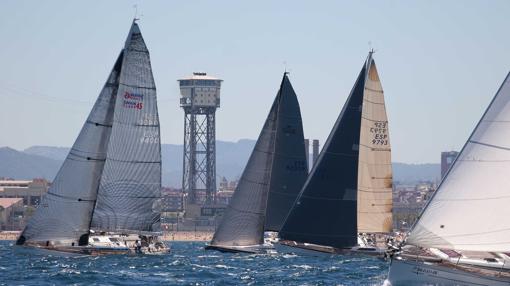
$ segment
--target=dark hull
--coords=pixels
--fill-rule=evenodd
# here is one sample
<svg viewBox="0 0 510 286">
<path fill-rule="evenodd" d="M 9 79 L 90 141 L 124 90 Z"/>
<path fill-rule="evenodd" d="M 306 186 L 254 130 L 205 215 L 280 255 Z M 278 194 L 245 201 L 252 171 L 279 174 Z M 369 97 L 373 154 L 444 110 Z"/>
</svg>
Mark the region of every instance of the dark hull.
<svg viewBox="0 0 510 286">
<path fill-rule="evenodd" d="M 260 253 L 260 249 L 258 252 L 256 246 L 250 247 L 242 247 L 226 246 L 222 246 L 206 245 L 204 250 L 212 250 L 219 251 L 225 253 L 246 253 L 251 254 Z"/>
<path fill-rule="evenodd" d="M 335 248 L 335 247 L 319 245 L 285 240 L 280 240 L 276 248 L 278 251 L 289 252 L 296 252 L 301 254 L 316 255 L 365 255 L 379 257 L 383 258 L 386 257 L 386 250 L 378 248 L 363 248 L 359 247 L 343 248 Z"/>
</svg>

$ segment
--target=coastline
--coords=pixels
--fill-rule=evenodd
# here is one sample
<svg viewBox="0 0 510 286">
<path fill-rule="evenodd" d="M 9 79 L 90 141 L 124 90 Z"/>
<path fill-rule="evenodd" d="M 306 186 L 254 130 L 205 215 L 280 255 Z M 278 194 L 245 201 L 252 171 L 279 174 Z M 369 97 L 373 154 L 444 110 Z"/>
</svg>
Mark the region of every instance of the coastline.
<svg viewBox="0 0 510 286">
<path fill-rule="evenodd" d="M 167 241 L 178 241 L 199 242 L 206 242 L 211 240 L 214 232 L 196 231 L 198 232 L 192 231 L 179 231 L 177 232 L 168 232 L 163 234 L 162 240 Z M 0 241 L 4 240 L 8 240 L 12 241 L 16 240 L 20 233 L 20 231 L 0 231 Z"/>
</svg>

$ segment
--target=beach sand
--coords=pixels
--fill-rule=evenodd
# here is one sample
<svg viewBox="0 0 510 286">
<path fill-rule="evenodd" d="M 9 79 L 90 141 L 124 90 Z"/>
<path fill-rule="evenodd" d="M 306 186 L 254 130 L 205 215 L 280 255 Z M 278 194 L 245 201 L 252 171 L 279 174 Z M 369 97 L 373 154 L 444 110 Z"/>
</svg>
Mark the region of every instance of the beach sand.
<svg viewBox="0 0 510 286">
<path fill-rule="evenodd" d="M 168 241 L 202 241 L 206 242 L 211 240 L 214 232 L 194 231 L 180 231 L 178 232 L 172 232 L 164 233 L 163 240 Z M 19 235 L 20 231 L 8 231 L 4 232 L 0 232 L 0 240 L 16 240 Z"/>
</svg>

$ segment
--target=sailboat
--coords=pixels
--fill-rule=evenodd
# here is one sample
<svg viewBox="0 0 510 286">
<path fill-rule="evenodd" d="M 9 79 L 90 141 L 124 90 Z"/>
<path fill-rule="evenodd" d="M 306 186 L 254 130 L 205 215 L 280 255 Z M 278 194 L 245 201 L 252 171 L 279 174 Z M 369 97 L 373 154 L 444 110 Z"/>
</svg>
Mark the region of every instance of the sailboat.
<svg viewBox="0 0 510 286">
<path fill-rule="evenodd" d="M 392 231 L 392 181 L 391 152 L 386 111 L 383 92 L 372 51 L 368 56 L 359 74 L 355 84 L 319 156 L 318 161 L 313 167 L 279 234 L 280 240 L 276 247 L 278 251 L 334 254 L 348 252 L 382 255 L 385 251 L 387 234 Z"/>
<path fill-rule="evenodd" d="M 401 252 L 392 259 L 388 278 L 393 285 L 421 285 L 425 284 L 446 285 L 510 285 L 510 275 L 510 215 L 510 196 L 508 188 L 510 180 L 510 73 L 509 73 L 451 167 L 435 192 L 422 211 L 421 215 L 413 226 L 403 245 Z"/>
<path fill-rule="evenodd" d="M 301 115 L 298 101 L 287 74 L 284 73 L 280 87 L 251 155 L 240 179 L 231 201 L 224 214 L 222 220 L 211 241 L 205 248 L 229 252 L 243 252 L 254 253 L 272 248 L 271 244 L 264 241 L 264 232 L 278 232 L 281 228 L 287 214 L 296 198 L 298 193 L 307 177 L 308 170 L 307 166 Z"/>
<path fill-rule="evenodd" d="M 149 53 L 135 19 L 132 24 L 127 39 L 101 92 L 70 151 L 57 174 L 52 185 L 17 240 L 16 244 L 41 249 L 83 254 L 100 254 L 142 252 L 150 252 L 159 253 L 167 251 L 168 247 L 158 239 L 160 216 L 158 208 L 161 186 L 161 159 L 160 130 L 155 86 L 151 68 Z"/>
</svg>

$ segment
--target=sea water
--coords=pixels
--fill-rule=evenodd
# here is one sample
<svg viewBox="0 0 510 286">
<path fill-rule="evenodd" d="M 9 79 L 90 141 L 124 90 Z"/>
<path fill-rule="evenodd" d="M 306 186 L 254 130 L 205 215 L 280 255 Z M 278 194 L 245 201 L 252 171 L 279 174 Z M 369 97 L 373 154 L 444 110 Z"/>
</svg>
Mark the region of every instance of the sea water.
<svg viewBox="0 0 510 286">
<path fill-rule="evenodd" d="M 186 242 L 171 242 L 171 253 L 157 256 L 123 256 L 125 255 L 66 257 L 43 254 L 30 251 L 17 251 L 12 241 L 0 241 L 0 285 L 286 285 L 383 285 L 388 270 L 389 262 L 377 258 L 357 256 L 344 256 L 318 257 L 283 254 L 234 254 L 203 250 L 204 243 Z"/>
</svg>

